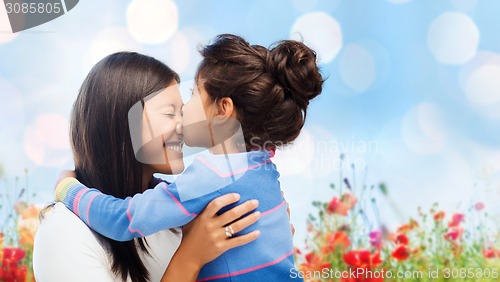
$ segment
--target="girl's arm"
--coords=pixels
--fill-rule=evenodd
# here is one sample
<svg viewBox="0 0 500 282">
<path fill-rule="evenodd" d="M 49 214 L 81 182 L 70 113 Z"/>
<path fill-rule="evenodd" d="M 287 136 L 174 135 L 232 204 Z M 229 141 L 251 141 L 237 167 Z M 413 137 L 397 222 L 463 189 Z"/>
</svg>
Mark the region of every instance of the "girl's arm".
<svg viewBox="0 0 500 282">
<path fill-rule="evenodd" d="M 256 208 L 256 204 L 251 202 L 246 202 L 235 207 L 221 215 L 217 217 L 216 213 L 222 208 L 239 200 L 239 194 L 227 194 L 213 200 L 199 216 L 187 225 L 183 227 L 183 235 L 181 244 L 169 264 L 161 282 L 195 282 L 199 272 L 203 265 L 211 261 L 229 249 L 246 244 L 256 239 L 261 233 L 257 230 L 241 236 L 235 237 L 228 239 L 225 234 L 225 226 L 232 222 L 231 226 L 237 232 L 256 222 L 260 216 L 260 212 L 255 212 L 233 223 L 233 221 Z"/>
<path fill-rule="evenodd" d="M 182 226 L 194 219 L 201 210 L 214 198 L 221 194 L 217 191 L 192 200 L 181 203 L 177 192 L 175 183 L 168 185 L 163 181 L 152 189 L 148 189 L 144 193 L 121 199 L 108 195 L 102 194 L 99 190 L 86 187 L 74 178 L 66 178 L 56 188 L 56 200 L 61 201 L 90 227 L 99 233 L 109 238 L 119 241 L 127 241 L 139 237 L 144 237 L 165 229 Z"/>
</svg>

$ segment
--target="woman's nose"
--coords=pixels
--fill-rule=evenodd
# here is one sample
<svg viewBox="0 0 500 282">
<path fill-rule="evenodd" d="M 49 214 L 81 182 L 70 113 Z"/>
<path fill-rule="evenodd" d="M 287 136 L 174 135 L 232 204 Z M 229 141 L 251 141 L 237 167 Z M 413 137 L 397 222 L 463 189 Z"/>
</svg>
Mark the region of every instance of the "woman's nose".
<svg viewBox="0 0 500 282">
<path fill-rule="evenodd" d="M 181 131 L 183 131 L 182 124 L 180 121 L 179 123 L 177 123 L 175 130 L 176 134 L 181 135 L 182 135 L 183 132 Z"/>
</svg>

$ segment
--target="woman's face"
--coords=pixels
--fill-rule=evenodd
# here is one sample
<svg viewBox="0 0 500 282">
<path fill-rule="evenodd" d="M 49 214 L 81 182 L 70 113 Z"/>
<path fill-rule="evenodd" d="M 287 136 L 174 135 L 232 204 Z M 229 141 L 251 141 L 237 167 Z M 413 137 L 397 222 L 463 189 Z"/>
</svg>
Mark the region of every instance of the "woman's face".
<svg viewBox="0 0 500 282">
<path fill-rule="evenodd" d="M 182 148 L 183 144 L 182 121 L 182 101 L 177 83 L 175 83 L 163 90 L 152 94 L 144 99 L 144 109 L 142 115 L 141 138 L 142 146 L 136 154 L 137 159 L 144 164 L 144 168 L 155 172 L 166 174 L 176 174 L 182 172 L 184 168 Z"/>
</svg>

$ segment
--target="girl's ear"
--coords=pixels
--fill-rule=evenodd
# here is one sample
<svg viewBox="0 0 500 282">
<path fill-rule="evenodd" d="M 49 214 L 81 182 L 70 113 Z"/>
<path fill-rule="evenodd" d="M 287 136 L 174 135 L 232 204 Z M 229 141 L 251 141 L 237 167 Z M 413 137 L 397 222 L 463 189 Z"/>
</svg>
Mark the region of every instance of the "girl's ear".
<svg viewBox="0 0 500 282">
<path fill-rule="evenodd" d="M 224 97 L 217 102 L 218 111 L 217 116 L 217 120 L 219 124 L 222 124 L 226 122 L 230 119 L 235 119 L 236 117 L 236 110 L 233 103 L 232 99 L 229 97 Z"/>
</svg>

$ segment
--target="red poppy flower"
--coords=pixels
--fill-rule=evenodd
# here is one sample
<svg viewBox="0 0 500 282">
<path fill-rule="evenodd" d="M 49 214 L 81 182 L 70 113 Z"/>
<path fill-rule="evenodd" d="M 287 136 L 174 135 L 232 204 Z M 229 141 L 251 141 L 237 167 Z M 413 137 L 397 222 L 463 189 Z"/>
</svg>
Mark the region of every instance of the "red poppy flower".
<svg viewBox="0 0 500 282">
<path fill-rule="evenodd" d="M 443 211 L 438 211 L 440 212 L 435 213 L 433 217 L 435 221 L 439 221 L 443 220 L 445 216 L 445 212 Z"/>
<path fill-rule="evenodd" d="M 357 268 L 366 268 L 370 269 L 378 266 L 383 262 L 380 258 L 380 254 L 378 251 L 372 254 L 371 250 L 362 249 L 360 250 L 352 250 L 344 254 L 343 258 L 345 263 L 352 267 Z"/>
<path fill-rule="evenodd" d="M 305 256 L 306 260 L 306 262 L 302 264 L 301 263 L 301 268 L 305 271 L 309 271 L 313 272 L 316 271 L 320 271 L 320 272 L 325 268 L 330 268 L 331 264 L 331 263 L 323 261 L 323 257 L 318 256 L 312 252 L 310 253 L 309 253 Z"/>
<path fill-rule="evenodd" d="M 331 201 L 329 203 L 327 210 L 327 212 L 331 214 L 332 213 L 338 214 L 346 216 L 348 214 L 348 210 L 351 208 L 348 205 L 340 201 L 341 200 L 336 197 L 333 197 Z"/>
<path fill-rule="evenodd" d="M 457 240 L 463 232 L 463 230 L 462 228 L 458 228 L 454 227 L 456 228 L 451 228 L 447 233 L 443 235 L 445 239 L 453 241 Z"/>
<path fill-rule="evenodd" d="M 349 210 L 357 203 L 357 198 L 353 195 L 349 193 L 344 193 L 340 198 L 340 199 L 337 197 L 333 197 L 332 199 L 329 203 L 327 208 L 327 212 L 331 214 L 332 213 L 338 214 L 346 216 L 347 215 Z"/>
<path fill-rule="evenodd" d="M 460 213 L 457 213 L 453 214 L 452 218 L 448 226 L 449 227 L 458 227 L 460 224 L 464 219 L 464 214 Z"/>
<path fill-rule="evenodd" d="M 20 266 L 20 262 L 25 256 L 25 251 L 21 249 L 17 248 L 3 248 L 3 255 L 0 270 L 0 281 L 25 281 L 27 273 L 27 266 Z"/>
<path fill-rule="evenodd" d="M 345 249 L 350 246 L 351 243 L 346 232 L 341 231 L 339 232 L 332 232 L 327 234 L 326 237 L 326 243 L 324 247 L 322 248 L 324 254 L 336 251 L 337 249 L 341 249 L 341 250 Z"/>
<path fill-rule="evenodd" d="M 397 233 L 405 233 L 411 230 L 413 228 L 408 224 L 404 224 L 402 225 L 397 229 Z"/>
<path fill-rule="evenodd" d="M 8 260 L 9 261 L 13 261 L 17 262 L 23 259 L 26 253 L 25 252 L 25 251 L 19 248 L 4 248 L 3 251 L 3 259 L 4 261 Z"/>
<path fill-rule="evenodd" d="M 410 250 L 407 245 L 402 244 L 398 244 L 400 245 L 397 245 L 391 254 L 393 258 L 394 258 L 399 261 L 403 261 L 409 258 L 410 254 Z"/>
<path fill-rule="evenodd" d="M 344 193 L 341 198 L 344 203 L 351 207 L 352 207 L 357 203 L 358 199 L 352 194 L 348 193 Z"/>
<path fill-rule="evenodd" d="M 398 233 L 395 238 L 395 240 L 394 240 L 396 244 L 408 245 L 409 244 L 409 240 L 407 236 L 406 235 L 402 233 Z"/>
<path fill-rule="evenodd" d="M 16 267 L 0 267 L 0 281 L 10 282 L 10 281 L 14 282 L 19 281 L 26 281 L 27 275 L 27 267 L 23 265 L 23 266 L 19 267 L 15 266 Z"/>
<path fill-rule="evenodd" d="M 295 247 L 294 248 L 294 253 L 300 255 L 302 254 L 301 250 L 299 248 Z"/>
<path fill-rule="evenodd" d="M 488 259 L 499 258 L 500 258 L 500 250 L 494 250 L 496 249 L 489 247 L 491 248 L 484 249 L 482 252 L 484 257 Z"/>
<path fill-rule="evenodd" d="M 477 211 L 479 211 L 483 210 L 485 206 L 484 203 L 480 202 L 476 202 L 474 205 L 474 209 Z"/>
</svg>

